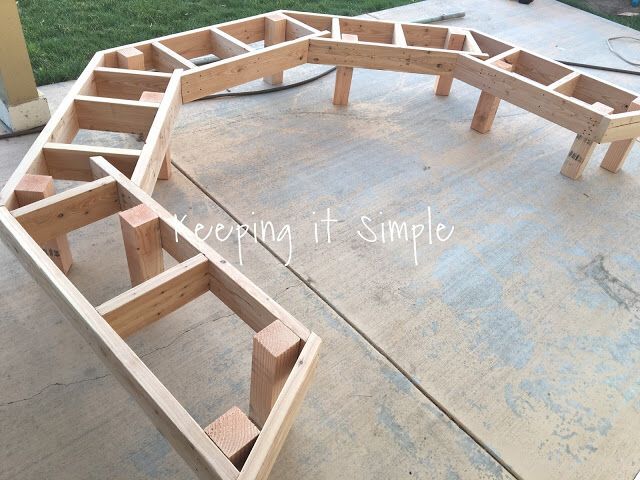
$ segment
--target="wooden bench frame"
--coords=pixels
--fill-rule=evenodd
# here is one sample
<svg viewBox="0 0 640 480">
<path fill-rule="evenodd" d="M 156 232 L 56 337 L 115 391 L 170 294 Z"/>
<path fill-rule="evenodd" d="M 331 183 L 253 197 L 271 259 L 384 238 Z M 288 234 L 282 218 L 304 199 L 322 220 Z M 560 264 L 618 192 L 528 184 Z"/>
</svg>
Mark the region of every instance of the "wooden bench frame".
<svg viewBox="0 0 640 480">
<path fill-rule="evenodd" d="M 259 78 L 280 84 L 283 71 L 307 63 L 339 66 L 334 103 L 346 106 L 354 67 L 436 75 L 436 94 L 448 96 L 454 78 L 482 90 L 471 127 L 481 133 L 489 132 L 502 99 L 577 133 L 561 173 L 575 179 L 583 172 L 596 143 L 612 143 L 601 166 L 614 173 L 620 169 L 640 131 L 640 98 L 631 92 L 475 30 L 288 11 L 277 11 L 97 52 L 38 137 L 0 193 L 0 236 L 92 347 L 200 479 L 267 478 L 309 386 L 321 343 L 319 339 L 151 198 L 156 180 L 170 178 L 170 136 L 180 105 Z M 250 417 L 234 408 L 203 430 L 130 348 L 123 338 L 206 293 L 211 291 L 255 331 Z M 72 262 L 65 234 L 116 213 L 120 216 L 133 288 L 99 306 L 92 306 L 64 274 Z M 145 139 L 141 150 L 72 144 L 80 128 L 139 134 Z M 82 185 L 57 194 L 53 192 L 52 179 L 83 181 Z M 235 438 L 234 425 L 220 425 L 225 422 L 249 422 L 250 438 Z M 165 250 L 180 263 L 165 271 L 160 250 Z M 198 67 L 193 59 L 212 53 L 219 61 Z M 251 45 L 264 40 L 264 49 Z"/>
</svg>

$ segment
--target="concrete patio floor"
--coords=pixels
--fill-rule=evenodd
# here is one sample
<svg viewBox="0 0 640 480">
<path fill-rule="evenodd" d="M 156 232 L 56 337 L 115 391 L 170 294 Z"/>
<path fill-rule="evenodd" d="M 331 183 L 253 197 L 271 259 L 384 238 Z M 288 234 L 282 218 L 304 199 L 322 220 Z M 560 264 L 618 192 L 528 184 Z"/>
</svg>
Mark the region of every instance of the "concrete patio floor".
<svg viewBox="0 0 640 480">
<path fill-rule="evenodd" d="M 503 102 L 491 132 L 483 136 L 469 129 L 479 91 L 456 81 L 448 98 L 433 96 L 433 77 L 355 70 L 349 108 L 332 106 L 333 75 L 297 89 L 259 96 L 202 101 L 183 106 L 172 140 L 175 168 L 172 180 L 158 183 L 153 197 L 192 227 L 270 221 L 291 226 L 292 242 L 241 240 L 242 266 L 236 240 L 208 242 L 325 341 L 316 378 L 274 469 L 271 478 L 417 478 L 433 479 L 522 478 L 633 478 L 640 469 L 640 254 L 640 148 L 635 148 L 621 173 L 613 175 L 597 167 L 605 147 L 598 148 L 581 181 L 566 180 L 559 172 L 574 134 Z M 193 478 L 182 461 L 4 246 L 0 246 L 0 431 L 0 479 Z M 131 336 L 127 342 L 203 427 L 235 404 L 247 412 L 252 332 L 220 302 L 209 295 Z M 556 59 L 631 68 L 607 50 L 605 38 L 637 32 L 550 0 L 537 0 L 527 7 L 516 2 L 427 1 L 372 14 L 377 19 L 409 20 L 464 10 L 467 17 L 446 24 L 474 27 Z M 127 268 L 117 217 L 69 234 L 75 262 L 69 277 L 95 306 L 129 288 Z M 433 223 L 456 227 L 448 241 L 429 244 L 426 230 L 414 252 L 411 242 L 365 242 L 361 217 L 425 225 L 430 211 Z M 36 136 L 0 141 L 0 181 L 3 185 Z M 590 71 L 594 75 L 640 92 L 639 76 Z M 329 245 L 322 229 L 317 243 L 312 228 L 329 209 L 334 219 Z M 43 87 L 54 107 L 72 83 Z M 298 79 L 323 68 L 307 67 L 284 75 Z M 258 82 L 239 89 L 264 87 Z"/>
</svg>

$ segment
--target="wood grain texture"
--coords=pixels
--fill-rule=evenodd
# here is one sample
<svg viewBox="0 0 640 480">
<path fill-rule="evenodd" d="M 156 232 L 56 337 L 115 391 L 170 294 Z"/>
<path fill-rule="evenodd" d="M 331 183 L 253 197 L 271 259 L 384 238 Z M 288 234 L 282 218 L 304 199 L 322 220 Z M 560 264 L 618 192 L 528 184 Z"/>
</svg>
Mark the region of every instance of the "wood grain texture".
<svg viewBox="0 0 640 480">
<path fill-rule="evenodd" d="M 596 143 L 589 139 L 579 134 L 576 137 L 571 147 L 567 157 L 561 169 L 562 175 L 572 179 L 576 179 L 580 177 L 586 167 L 595 148 Z M 597 103 L 592 106 L 604 114 L 610 113 L 615 109 L 606 105 Z"/>
<path fill-rule="evenodd" d="M 209 277 L 208 260 L 202 255 L 198 255 L 155 275 L 148 280 L 100 305 L 97 310 L 120 336 L 126 337 L 171 313 L 208 291 Z"/>
<path fill-rule="evenodd" d="M 97 67 L 93 73 L 94 79 L 98 95 L 103 97 L 118 98 L 132 100 L 138 100 L 144 91 L 150 91 L 163 92 L 169 83 L 170 75 L 164 72 L 140 71 L 125 71 L 116 68 L 102 67 Z"/>
<path fill-rule="evenodd" d="M 261 428 L 267 419 L 289 375 L 298 356 L 300 348 L 300 338 L 281 322 L 277 320 L 254 335 L 251 374 L 250 405 L 249 415 L 256 425 Z"/>
<path fill-rule="evenodd" d="M 119 217 L 132 287 L 135 286 L 154 277 L 164 270 L 159 217 L 153 211 L 143 204 L 120 212 Z"/>
<path fill-rule="evenodd" d="M 287 40 L 287 19 L 283 14 L 278 13 L 265 16 L 265 33 L 264 46 L 269 47 L 283 42 Z M 264 81 L 275 86 L 283 82 L 283 72 L 281 71 L 264 77 Z"/>
<path fill-rule="evenodd" d="M 15 192 L 19 205 L 24 206 L 42 200 L 55 194 L 55 188 L 53 182 L 53 177 L 49 176 L 26 174 L 16 188 Z M 68 240 L 67 235 L 61 235 L 49 241 L 41 244 L 42 249 L 65 274 L 69 271 L 73 262 Z"/>
<path fill-rule="evenodd" d="M 615 141 L 609 147 L 600 166 L 605 169 L 616 174 L 621 169 L 631 150 L 636 141 L 636 137 L 632 139 Z M 640 110 L 640 98 L 633 101 L 628 107 L 628 111 L 636 111 Z"/>
<path fill-rule="evenodd" d="M 237 477 L 237 470 L 218 448 L 210 440 L 189 414 L 122 339 L 113 330 L 76 288 L 49 259 L 34 241 L 4 207 L 0 207 L 0 237 L 13 251 L 26 269 L 48 294 L 62 313 L 86 340 L 98 356 L 118 379 L 122 385 L 142 408 L 157 428 L 185 460 L 197 477 L 204 480 L 219 479 L 231 480 Z"/>
<path fill-rule="evenodd" d="M 353 67 L 337 66 L 335 74 L 335 82 L 333 98 L 333 104 L 343 106 L 348 104 L 353 72 Z M 356 35 L 348 34 L 343 34 L 341 40 L 349 42 L 357 42 L 358 39 Z"/>
<path fill-rule="evenodd" d="M 182 105 L 181 88 L 181 70 L 175 70 L 164 94 L 162 102 L 157 106 L 157 113 L 150 128 L 142 151 L 131 178 L 133 182 L 140 186 L 149 193 L 153 192 L 156 181 L 164 167 L 162 163 L 166 163 L 170 137 L 179 109 Z M 168 172 L 164 171 L 164 176 L 168 176 Z"/>
<path fill-rule="evenodd" d="M 125 69 L 141 70 L 145 70 L 145 62 L 143 52 L 133 47 L 127 47 L 118 50 L 117 53 L 118 67 Z"/>
<path fill-rule="evenodd" d="M 152 103 L 146 103 L 135 101 L 119 99 L 109 99 L 101 97 L 83 96 L 76 96 L 74 103 L 79 128 L 83 129 L 138 134 L 147 136 L 157 112 L 158 106 Z"/>
<path fill-rule="evenodd" d="M 451 27 L 448 32 L 445 41 L 444 47 L 448 50 L 462 50 L 464 46 L 467 36 L 465 31 Z M 440 75 L 436 77 L 434 85 L 434 91 L 437 96 L 448 96 L 450 92 L 453 80 L 453 74 L 447 74 L 445 75 Z"/>
<path fill-rule="evenodd" d="M 259 430 L 241 409 L 235 406 L 204 428 L 205 432 L 211 439 L 238 469 L 242 468 L 260 432 Z"/>
<path fill-rule="evenodd" d="M 14 217 L 36 242 L 42 243 L 117 213 L 120 209 L 120 202 L 115 181 L 111 178 L 103 178 L 70 189 L 12 211 Z"/>
<path fill-rule="evenodd" d="M 133 149 L 93 146 L 74 144 L 46 143 L 43 147 L 43 152 L 50 175 L 56 179 L 61 179 L 83 181 L 90 181 L 94 179 L 91 171 L 89 159 L 92 156 L 102 156 L 115 166 L 119 170 L 130 178 L 142 150 Z"/>
</svg>

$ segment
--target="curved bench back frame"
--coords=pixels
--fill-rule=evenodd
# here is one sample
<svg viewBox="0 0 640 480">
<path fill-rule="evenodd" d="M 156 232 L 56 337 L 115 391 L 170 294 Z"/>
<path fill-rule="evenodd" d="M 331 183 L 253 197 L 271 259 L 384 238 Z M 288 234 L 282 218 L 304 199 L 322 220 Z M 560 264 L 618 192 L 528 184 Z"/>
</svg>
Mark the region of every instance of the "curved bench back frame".
<svg viewBox="0 0 640 480">
<path fill-rule="evenodd" d="M 612 172 L 619 171 L 640 129 L 640 101 L 637 94 L 574 70 L 549 59 L 471 29 L 369 20 L 291 11 L 278 11 L 106 50 L 96 53 L 0 193 L 0 236 L 136 400 L 156 426 L 201 479 L 267 478 L 309 385 L 318 357 L 320 339 L 305 327 L 173 217 L 150 197 L 157 180 L 171 176 L 169 137 L 180 105 L 261 77 L 271 83 L 282 83 L 282 71 L 307 63 L 338 65 L 334 103 L 347 104 L 353 67 L 436 75 L 435 94 L 448 96 L 454 77 L 482 90 L 471 127 L 481 133 L 489 132 L 501 98 L 578 134 L 561 170 L 569 178 L 581 176 L 596 143 L 612 143 L 601 165 Z M 208 291 L 213 293 L 255 330 L 249 418 L 235 408 L 203 430 L 122 339 L 127 336 Z M 100 306 L 92 306 L 64 275 L 72 263 L 65 234 L 118 212 L 120 217 L 133 288 Z M 80 128 L 140 134 L 146 141 L 140 150 L 72 144 Z M 53 193 L 52 179 L 78 180 L 86 183 L 58 194 Z M 221 60 L 198 68 L 192 59 L 212 53 Z M 164 248 L 180 265 L 164 271 L 161 253 Z M 240 437 L 240 432 L 255 431 L 255 435 Z M 251 45 L 264 40 L 264 49 Z"/>
</svg>

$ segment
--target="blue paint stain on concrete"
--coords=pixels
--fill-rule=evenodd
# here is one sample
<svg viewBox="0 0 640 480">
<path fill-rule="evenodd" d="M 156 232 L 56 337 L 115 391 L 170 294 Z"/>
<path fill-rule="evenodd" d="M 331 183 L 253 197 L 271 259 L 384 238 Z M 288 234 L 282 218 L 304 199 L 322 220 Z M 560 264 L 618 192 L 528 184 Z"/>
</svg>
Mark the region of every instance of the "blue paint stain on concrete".
<svg viewBox="0 0 640 480">
<path fill-rule="evenodd" d="M 393 413 L 386 405 L 382 405 L 379 410 L 377 415 L 378 421 L 383 426 L 391 433 L 398 444 L 411 455 L 414 455 L 417 451 L 416 446 L 405 428 L 400 424 L 398 422 Z"/>
<path fill-rule="evenodd" d="M 505 364 L 521 370 L 533 356 L 534 344 L 528 337 L 520 320 L 515 313 L 502 305 L 502 286 L 478 258 L 468 249 L 461 245 L 456 245 L 442 254 L 438 259 L 434 271 L 435 276 L 442 284 L 442 300 L 453 309 L 459 318 L 472 325 L 477 325 L 477 329 L 472 340 L 475 344 L 484 348 L 488 353 L 496 356 Z"/>
</svg>

